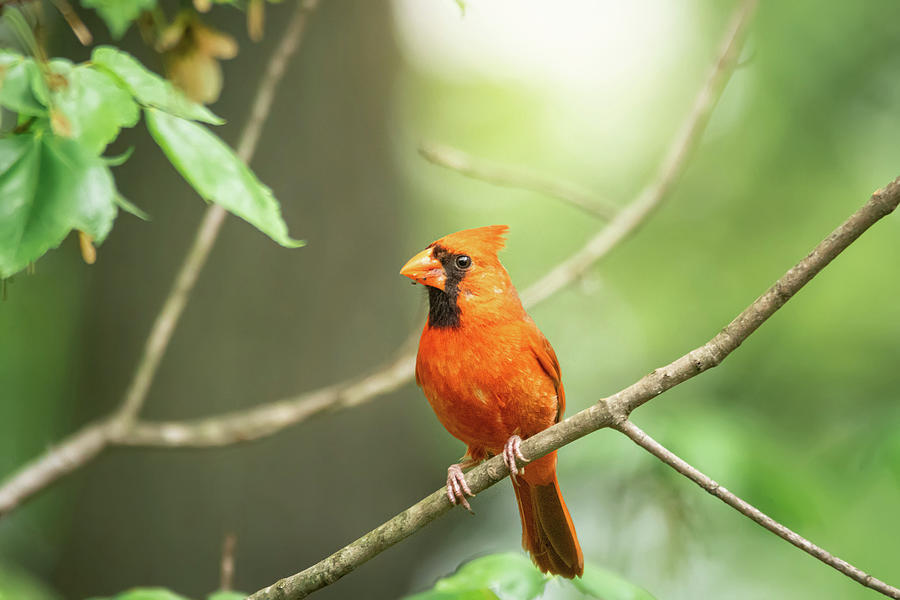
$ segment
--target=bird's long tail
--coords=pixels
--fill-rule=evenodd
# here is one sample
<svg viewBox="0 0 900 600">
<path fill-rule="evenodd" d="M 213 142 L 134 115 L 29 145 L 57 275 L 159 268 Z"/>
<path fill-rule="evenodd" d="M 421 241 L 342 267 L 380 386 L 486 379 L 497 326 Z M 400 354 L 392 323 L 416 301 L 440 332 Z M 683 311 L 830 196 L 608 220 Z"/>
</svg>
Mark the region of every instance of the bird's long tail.
<svg viewBox="0 0 900 600">
<path fill-rule="evenodd" d="M 569 578 L 583 575 L 583 557 L 570 514 L 562 497 L 556 475 L 556 451 L 526 465 L 525 474 L 512 478 L 523 529 L 523 546 L 531 555 L 534 562 L 541 571 Z"/>
</svg>

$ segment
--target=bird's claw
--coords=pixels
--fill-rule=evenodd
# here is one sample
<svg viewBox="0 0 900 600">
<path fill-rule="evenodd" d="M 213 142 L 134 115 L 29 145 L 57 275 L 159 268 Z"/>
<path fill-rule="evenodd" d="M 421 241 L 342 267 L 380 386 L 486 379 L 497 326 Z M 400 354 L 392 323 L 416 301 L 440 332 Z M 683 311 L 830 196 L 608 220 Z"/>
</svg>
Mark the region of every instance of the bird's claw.
<svg viewBox="0 0 900 600">
<path fill-rule="evenodd" d="M 461 468 L 457 463 L 448 467 L 447 478 L 447 496 L 449 500 L 453 505 L 462 504 L 469 512 L 473 512 L 466 496 L 474 497 L 475 495 L 468 486 Z"/>
<path fill-rule="evenodd" d="M 510 472 L 511 476 L 517 476 L 520 472 L 524 474 L 524 467 L 520 469 L 517 467 L 516 460 L 517 458 L 525 462 L 529 462 L 522 453 L 520 447 L 522 440 L 518 435 L 514 435 L 509 438 L 504 446 L 503 453 L 503 459 Z"/>
</svg>

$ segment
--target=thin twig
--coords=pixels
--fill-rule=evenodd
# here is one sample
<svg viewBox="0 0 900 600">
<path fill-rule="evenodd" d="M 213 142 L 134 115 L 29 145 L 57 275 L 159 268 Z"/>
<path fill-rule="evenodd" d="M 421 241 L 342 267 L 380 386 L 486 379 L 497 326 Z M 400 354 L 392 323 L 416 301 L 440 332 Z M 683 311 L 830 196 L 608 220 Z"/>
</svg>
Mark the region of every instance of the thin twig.
<svg viewBox="0 0 900 600">
<path fill-rule="evenodd" d="M 223 591 L 227 591 L 231 590 L 233 586 L 235 565 L 236 535 L 232 532 L 226 535 L 223 541 L 221 562 L 220 569 L 220 579 L 219 590 Z"/>
<path fill-rule="evenodd" d="M 501 164 L 474 157 L 456 148 L 431 142 L 422 142 L 418 149 L 420 155 L 433 164 L 451 169 L 465 176 L 500 186 L 529 190 L 562 200 L 584 211 L 592 216 L 609 220 L 619 211 L 615 204 L 599 197 L 591 191 L 572 183 L 533 173 L 521 167 Z"/>
<path fill-rule="evenodd" d="M 525 302 L 538 302 L 553 294 L 584 273 L 603 256 L 637 230 L 668 196 L 684 171 L 688 161 L 700 140 L 714 108 L 733 72 L 740 55 L 748 28 L 756 8 L 757 0 L 746 0 L 738 8 L 732 18 L 721 45 L 717 61 L 711 69 L 704 85 L 699 91 L 688 116 L 670 145 L 652 181 L 607 226 L 587 242 L 583 248 L 555 267 L 527 290 L 522 296 Z"/>
<path fill-rule="evenodd" d="M 51 0 L 53 4 L 61 14 L 81 44 L 88 47 L 94 40 L 90 31 L 67 0 Z"/>
<path fill-rule="evenodd" d="M 811 542 L 762 512 L 695 468 L 654 440 L 631 421 L 625 420 L 613 426 L 637 444 L 714 496 L 773 533 L 850 578 L 891 598 L 900 599 L 900 590 L 868 574 Z"/>
<path fill-rule="evenodd" d="M 147 339 L 141 358 L 119 408 L 114 414 L 73 434 L 38 458 L 26 464 L 4 481 L 0 489 L 0 516 L 6 514 L 27 498 L 61 477 L 90 461 L 112 441 L 121 437 L 133 424 L 144 402 L 165 351 L 201 270 L 205 264 L 226 215 L 221 207 L 215 205 L 206 210 L 193 243 Z M 270 109 L 276 89 L 283 75 L 288 61 L 297 49 L 302 38 L 310 12 L 318 5 L 318 0 L 300 0 L 278 46 L 270 59 L 256 94 L 249 118 L 242 131 L 237 148 L 238 155 L 246 164 L 251 160 Z"/>
<path fill-rule="evenodd" d="M 139 422 L 116 438 L 116 443 L 128 445 L 175 447 L 180 446 L 199 447 L 222 446 L 256 439 L 273 434 L 284 428 L 329 411 L 370 401 L 379 395 L 393 391 L 411 379 L 414 371 L 415 351 L 402 354 L 387 367 L 376 370 L 356 383 L 332 385 L 253 408 L 191 421 Z M 740 54 L 740 49 L 757 0 L 747 0 L 739 7 L 730 23 L 715 64 L 684 123 L 671 144 L 657 174 L 657 179 L 616 215 L 614 219 L 582 248 L 549 271 L 546 275 L 523 291 L 520 296 L 526 308 L 532 308 L 575 280 L 588 268 L 599 261 L 645 221 L 672 190 L 702 132 Z"/>
<path fill-rule="evenodd" d="M 805 258 L 792 268 L 707 344 L 652 372 L 634 384 L 524 441 L 521 449 L 529 460 L 533 460 L 602 428 L 615 426 L 625 421 L 633 409 L 665 391 L 717 365 L 832 260 L 878 220 L 895 210 L 900 201 L 900 176 L 883 189 L 876 191 L 867 203 L 828 236 Z M 286 578 L 251 595 L 248 600 L 296 600 L 333 583 L 386 549 L 411 535 L 452 508 L 444 489 L 440 489 L 370 532 L 325 559 L 301 572 Z M 499 455 L 466 472 L 466 480 L 473 493 L 479 493 L 507 476 L 508 470 Z"/>
</svg>

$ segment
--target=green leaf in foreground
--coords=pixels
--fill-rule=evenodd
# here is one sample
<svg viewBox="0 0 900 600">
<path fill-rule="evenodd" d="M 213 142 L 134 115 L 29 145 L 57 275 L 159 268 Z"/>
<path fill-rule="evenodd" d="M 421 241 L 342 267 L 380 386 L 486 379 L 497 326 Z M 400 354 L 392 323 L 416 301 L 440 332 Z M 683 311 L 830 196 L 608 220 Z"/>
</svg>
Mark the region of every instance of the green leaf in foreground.
<svg viewBox="0 0 900 600">
<path fill-rule="evenodd" d="M 216 591 L 208 596 L 206 600 L 246 600 L 248 595 L 240 592 L 232 591 Z"/>
<path fill-rule="evenodd" d="M 73 66 L 69 61 L 57 59 L 50 63 L 51 70 L 65 80 L 51 96 L 55 108 L 62 112 L 70 129 L 69 135 L 96 154 L 101 154 L 107 145 L 116 138 L 121 128 L 136 125 L 140 115 L 139 107 L 129 92 L 118 83 L 113 76 L 86 65 Z"/>
<path fill-rule="evenodd" d="M 144 10 L 150 10 L 156 6 L 158 0 L 81 0 L 81 4 L 86 8 L 93 8 L 104 21 L 115 39 L 121 38 L 130 26 L 140 15 Z"/>
<path fill-rule="evenodd" d="M 299 247 L 305 243 L 290 238 L 277 201 L 271 192 L 234 153 L 231 148 L 202 125 L 152 109 L 145 109 L 146 123 L 154 139 L 177 169 L 205 200 L 215 203 L 247 221 L 281 245 L 287 247 Z"/>
<path fill-rule="evenodd" d="M 91 154 L 75 141 L 48 135 L 20 135 L 0 139 L 0 227 L 0 277 L 8 277 L 19 271 L 51 249 L 58 246 L 73 228 L 90 234 L 96 244 L 102 243 L 110 230 L 117 211 L 115 203 L 116 191 L 110 171 L 101 159 Z"/>
<path fill-rule="evenodd" d="M 139 588 L 127 591 L 108 598 L 95 598 L 92 600 L 189 600 L 189 599 L 163 588 Z"/>
<path fill-rule="evenodd" d="M 406 597 L 406 600 L 491 600 L 498 598 L 502 600 L 532 600 L 540 596 L 550 578 L 538 571 L 525 555 L 516 553 L 503 553 L 490 555 L 473 560 L 463 565 L 452 575 L 438 580 L 432 590 Z"/>
<path fill-rule="evenodd" d="M 586 564 L 583 577 L 571 580 L 572 584 L 580 591 L 590 597 L 605 600 L 655 600 L 653 596 L 645 590 L 612 572 L 594 565 Z"/>
<path fill-rule="evenodd" d="M 95 66 L 105 70 L 117 77 L 141 104 L 148 107 L 153 107 L 183 118 L 221 125 L 224 121 L 200 104 L 193 102 L 169 82 L 147 69 L 136 59 L 129 54 L 109 46 L 98 46 L 92 53 L 91 61 Z"/>
<path fill-rule="evenodd" d="M 0 55 L 0 105 L 21 115 L 36 116 L 44 116 L 49 112 L 46 103 L 41 100 L 42 91 L 45 86 L 39 67 L 33 59 L 6 52 Z"/>
<path fill-rule="evenodd" d="M 60 596 L 48 587 L 22 569 L 10 566 L 0 565 L 0 600 L 59 600 Z"/>
</svg>

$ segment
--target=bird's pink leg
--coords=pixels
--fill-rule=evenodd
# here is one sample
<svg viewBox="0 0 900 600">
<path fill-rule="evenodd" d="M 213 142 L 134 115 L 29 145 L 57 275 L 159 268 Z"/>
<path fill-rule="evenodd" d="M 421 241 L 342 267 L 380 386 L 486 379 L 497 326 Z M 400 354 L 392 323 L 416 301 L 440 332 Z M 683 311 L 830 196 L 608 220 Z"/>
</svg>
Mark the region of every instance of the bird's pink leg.
<svg viewBox="0 0 900 600">
<path fill-rule="evenodd" d="M 469 503 L 466 498 L 466 495 L 474 497 L 474 495 L 466 482 L 465 477 L 462 471 L 462 466 L 470 466 L 472 463 L 453 464 L 448 468 L 447 475 L 447 497 L 453 505 L 460 503 L 470 512 L 473 512 Z"/>
<path fill-rule="evenodd" d="M 519 469 L 516 464 L 517 458 L 523 461 L 528 462 L 522 453 L 520 447 L 522 440 L 518 435 L 514 435 L 509 438 L 504 446 L 503 453 L 503 459 L 510 472 L 511 477 L 524 472 L 524 467 Z"/>
</svg>

